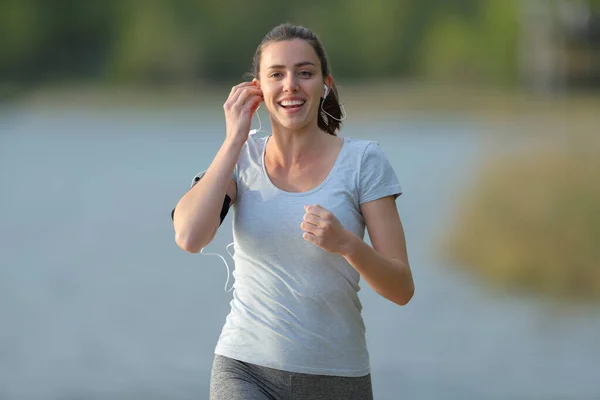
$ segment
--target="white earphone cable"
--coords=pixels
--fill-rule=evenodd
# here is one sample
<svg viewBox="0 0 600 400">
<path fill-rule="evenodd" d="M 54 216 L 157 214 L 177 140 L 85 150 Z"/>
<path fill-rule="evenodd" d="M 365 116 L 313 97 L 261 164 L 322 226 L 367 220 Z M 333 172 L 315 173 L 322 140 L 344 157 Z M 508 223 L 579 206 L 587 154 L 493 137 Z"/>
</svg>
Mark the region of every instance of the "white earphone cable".
<svg viewBox="0 0 600 400">
<path fill-rule="evenodd" d="M 203 255 L 215 255 L 221 258 L 225 265 L 227 270 L 227 279 L 224 288 L 224 292 L 229 292 L 234 288 L 233 284 L 230 289 L 227 289 L 228 283 L 229 283 L 230 275 L 232 275 L 229 267 L 227 262 L 224 257 L 217 253 L 206 253 L 204 252 L 204 248 L 202 248 L 200 252 Z M 226 246 L 226 250 L 232 259 L 233 261 L 233 254 L 229 251 L 229 247 L 234 245 L 234 241 Z"/>
<path fill-rule="evenodd" d="M 262 130 L 262 125 L 259 114 L 258 113 L 258 109 L 260 108 L 260 104 L 259 106 L 255 112 L 256 117 L 257 116 L 259 123 L 259 128 L 257 129 L 252 129 L 249 131 L 249 135 L 253 135 Z"/>
<path fill-rule="evenodd" d="M 326 111 L 324 110 L 323 105 L 326 98 L 329 93 L 329 87 L 326 85 L 324 85 L 325 91 L 324 96 L 321 102 L 321 111 L 322 111 L 331 118 L 340 122 L 346 119 L 346 114 L 344 106 L 340 103 L 339 105 L 342 113 L 341 119 L 335 117 L 330 114 Z"/>
</svg>

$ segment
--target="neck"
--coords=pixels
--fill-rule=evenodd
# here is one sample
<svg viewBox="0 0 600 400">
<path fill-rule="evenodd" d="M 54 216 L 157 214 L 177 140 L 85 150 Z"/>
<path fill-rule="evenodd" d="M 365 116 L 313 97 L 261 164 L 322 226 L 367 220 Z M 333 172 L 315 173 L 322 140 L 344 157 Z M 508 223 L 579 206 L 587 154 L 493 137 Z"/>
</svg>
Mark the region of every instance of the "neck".
<svg viewBox="0 0 600 400">
<path fill-rule="evenodd" d="M 323 150 L 328 148 L 327 143 L 332 140 L 336 140 L 337 138 L 321 130 L 316 126 L 307 127 L 303 129 L 293 130 L 283 129 L 273 126 L 273 130 L 272 135 L 268 142 L 266 155 L 272 164 L 282 167 L 287 168 L 300 164 L 305 164 L 323 152 Z"/>
</svg>

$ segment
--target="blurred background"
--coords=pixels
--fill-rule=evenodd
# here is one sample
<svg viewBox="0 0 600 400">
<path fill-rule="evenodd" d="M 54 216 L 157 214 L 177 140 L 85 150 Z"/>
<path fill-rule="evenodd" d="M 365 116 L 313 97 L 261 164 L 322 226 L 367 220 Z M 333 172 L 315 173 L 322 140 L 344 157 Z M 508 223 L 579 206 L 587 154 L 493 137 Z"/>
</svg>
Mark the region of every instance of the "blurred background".
<svg viewBox="0 0 600 400">
<path fill-rule="evenodd" d="M 396 202 L 404 224 L 416 288 L 414 300 L 400 308 L 375 294 L 364 282 L 361 289 L 376 399 L 600 399 L 600 20 L 600 0 L 403 0 L 278 2 L 230 0 L 131 1 L 3 0 L 0 4 L 0 346 L 0 400 L 207 399 L 213 351 L 232 297 L 223 290 L 228 273 L 219 257 L 187 254 L 176 247 L 169 213 L 197 173 L 207 168 L 224 137 L 223 104 L 232 86 L 246 79 L 255 49 L 265 34 L 282 21 L 312 28 L 323 40 L 347 115 L 341 135 L 378 141 L 394 166 L 405 192 Z M 232 236 L 230 214 L 207 251 L 225 253 Z M 259 111 L 264 132 L 269 132 L 268 116 L 263 107 Z"/>
</svg>

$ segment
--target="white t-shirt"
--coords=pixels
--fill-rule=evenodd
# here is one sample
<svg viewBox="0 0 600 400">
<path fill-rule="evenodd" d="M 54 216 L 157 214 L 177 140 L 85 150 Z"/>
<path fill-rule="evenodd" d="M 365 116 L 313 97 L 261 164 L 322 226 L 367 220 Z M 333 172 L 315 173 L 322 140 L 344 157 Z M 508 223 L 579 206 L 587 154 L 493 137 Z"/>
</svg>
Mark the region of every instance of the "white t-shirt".
<svg viewBox="0 0 600 400">
<path fill-rule="evenodd" d="M 318 187 L 307 192 L 293 193 L 280 190 L 269 179 L 265 169 L 264 158 L 265 149 L 269 136 L 258 138 L 251 136 L 243 147 L 234 170 L 234 178 L 237 184 L 237 200 L 233 207 L 233 225 L 235 272 L 235 281 L 231 308 L 215 350 L 217 354 L 258 365 L 292 372 L 355 377 L 371 373 L 362 314 L 362 305 L 358 297 L 360 275 L 342 256 L 330 253 L 303 239 L 301 225 L 305 211 L 304 205 L 318 204 L 334 213 L 344 227 L 364 239 L 365 225 L 360 209 L 361 204 L 391 195 L 397 198 L 403 191 L 388 160 L 376 142 L 346 138 L 339 155 L 329 175 Z"/>
</svg>

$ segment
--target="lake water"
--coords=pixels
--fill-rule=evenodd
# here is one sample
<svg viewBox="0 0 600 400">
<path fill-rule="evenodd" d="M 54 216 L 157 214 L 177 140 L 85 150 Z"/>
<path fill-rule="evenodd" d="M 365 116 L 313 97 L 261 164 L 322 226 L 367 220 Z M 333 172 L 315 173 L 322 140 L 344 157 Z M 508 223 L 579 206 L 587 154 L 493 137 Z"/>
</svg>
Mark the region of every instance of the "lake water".
<svg viewBox="0 0 600 400">
<path fill-rule="evenodd" d="M 230 294 L 223 291 L 227 273 L 220 258 L 182 252 L 175 244 L 169 212 L 189 185 L 193 175 L 207 167 L 223 139 L 222 110 L 48 110 L 12 108 L 0 113 L 0 400 L 207 399 L 212 353 L 229 307 Z M 398 307 L 375 294 L 364 282 L 360 294 L 364 307 L 376 399 L 600 399 L 600 309 L 560 314 L 546 302 L 486 290 L 477 280 L 454 271 L 435 251 L 436 240 L 449 226 L 460 192 L 477 171 L 477 162 L 490 153 L 485 129 L 469 119 L 378 116 L 356 118 L 348 117 L 343 136 L 378 140 L 389 157 L 405 190 L 397 203 L 406 231 L 409 255 L 416 282 L 416 296 L 407 307 Z M 231 238 L 230 215 L 207 250 L 224 253 Z"/>
</svg>

